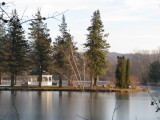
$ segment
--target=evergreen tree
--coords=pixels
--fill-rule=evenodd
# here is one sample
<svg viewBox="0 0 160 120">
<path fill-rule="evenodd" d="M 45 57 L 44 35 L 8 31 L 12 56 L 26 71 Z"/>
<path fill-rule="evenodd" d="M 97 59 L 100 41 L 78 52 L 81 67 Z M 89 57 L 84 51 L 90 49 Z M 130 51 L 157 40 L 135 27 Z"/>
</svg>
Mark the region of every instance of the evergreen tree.
<svg viewBox="0 0 160 120">
<path fill-rule="evenodd" d="M 116 69 L 115 76 L 117 80 L 116 83 L 116 87 L 120 87 L 121 85 L 120 86 L 121 76 L 121 70 L 122 72 L 121 67 L 121 63 L 122 65 L 120 57 L 118 55 L 117 60 L 117 64 Z"/>
<path fill-rule="evenodd" d="M 28 70 L 28 65 L 29 61 L 28 57 L 29 51 L 29 47 L 28 42 L 25 38 L 24 31 L 19 21 L 19 19 L 16 11 L 15 9 L 12 13 L 12 20 L 9 21 L 8 26 L 7 32 L 7 36 L 4 42 L 5 46 L 5 54 L 6 58 L 5 60 L 7 63 L 7 71 L 11 76 L 11 86 L 13 87 L 15 83 L 17 74 L 18 75 L 25 74 Z"/>
<path fill-rule="evenodd" d="M 130 74 L 130 64 L 129 59 L 126 60 L 124 56 L 122 57 L 117 56 L 119 57 L 117 57 L 118 63 L 116 69 L 116 80 L 117 78 L 116 86 L 122 88 L 127 88 L 130 83 L 129 84 Z"/>
<path fill-rule="evenodd" d="M 88 27 L 89 34 L 87 36 L 87 43 L 85 45 L 86 49 L 87 47 L 88 49 L 86 53 L 88 61 L 88 66 L 90 70 L 90 73 L 92 77 L 93 80 L 94 78 L 94 81 L 92 85 L 95 86 L 97 85 L 97 82 L 100 76 L 101 77 L 103 75 L 107 66 L 106 58 L 106 54 L 108 53 L 109 44 L 106 41 L 105 37 L 107 37 L 106 33 L 105 35 L 104 32 L 103 25 L 101 19 L 99 10 L 98 10 L 93 13 L 93 16 L 91 20 L 91 26 Z"/>
<path fill-rule="evenodd" d="M 1 76 L 4 71 L 5 73 L 5 69 L 6 63 L 5 65 L 5 60 L 4 57 L 5 59 L 4 52 L 4 44 L 5 46 L 4 41 L 6 34 L 4 22 L 3 20 L 0 20 L 0 86 L 2 82 L 1 80 Z M 2 15 L 1 17 L 3 17 Z"/>
<path fill-rule="evenodd" d="M 69 78 L 70 80 L 70 78 L 73 74 L 73 70 L 75 70 L 75 65 L 73 65 L 73 60 L 76 53 L 76 49 L 75 44 L 73 41 L 73 38 L 69 32 L 68 33 L 67 27 L 67 23 L 65 21 L 65 17 L 63 14 L 61 26 L 60 24 L 59 26 L 60 29 L 61 35 L 56 38 L 54 44 L 53 42 L 54 46 L 54 57 L 53 55 L 55 63 L 54 63 L 56 70 L 57 75 L 58 73 L 59 79 L 59 87 L 62 87 L 63 74 Z"/>
<path fill-rule="evenodd" d="M 51 40 L 49 32 L 49 29 L 47 29 L 47 24 L 46 24 L 43 22 L 44 18 L 42 18 L 40 11 L 39 9 L 38 11 L 33 18 L 35 18 L 30 24 L 31 27 L 29 28 L 30 32 L 29 34 L 30 36 L 29 38 L 33 40 L 32 47 L 32 59 L 33 71 L 34 75 L 35 73 L 39 75 L 38 79 L 39 83 L 39 87 L 41 87 L 42 80 L 42 76 L 44 73 L 48 73 L 50 71 L 52 60 L 51 54 L 52 54 Z"/>
<path fill-rule="evenodd" d="M 127 60 L 126 63 L 127 61 L 126 66 L 126 81 L 128 87 L 130 84 L 130 60 L 128 58 Z"/>
<path fill-rule="evenodd" d="M 155 80 L 153 81 L 158 83 L 160 80 L 160 61 L 158 61 L 160 60 L 156 61 L 150 64 L 149 71 L 149 75 L 150 79 Z"/>
<path fill-rule="evenodd" d="M 121 88 L 126 88 L 126 64 L 125 60 L 126 62 L 124 55 L 123 57 L 119 57 L 118 55 L 117 60 L 118 58 L 118 63 L 116 71 L 117 84 L 115 85 Z"/>
</svg>

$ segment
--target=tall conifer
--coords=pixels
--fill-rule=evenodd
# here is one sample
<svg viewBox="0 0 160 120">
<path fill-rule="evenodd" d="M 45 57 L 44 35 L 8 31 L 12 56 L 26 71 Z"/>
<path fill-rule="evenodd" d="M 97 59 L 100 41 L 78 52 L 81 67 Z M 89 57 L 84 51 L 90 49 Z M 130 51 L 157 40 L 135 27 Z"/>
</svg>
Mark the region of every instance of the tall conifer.
<svg viewBox="0 0 160 120">
<path fill-rule="evenodd" d="M 5 73 L 5 69 L 6 65 L 5 62 L 6 64 L 4 57 L 5 59 L 5 55 L 4 52 L 5 54 L 4 49 L 5 49 L 4 46 L 5 44 L 4 43 L 6 34 L 5 25 L 4 21 L 2 20 L 0 20 L 0 86 L 2 82 L 1 80 L 1 76 L 4 71 Z M 3 17 L 2 15 L 1 17 Z"/>
<path fill-rule="evenodd" d="M 65 16 L 63 14 L 62 21 L 61 25 L 59 25 L 59 29 L 61 33 L 61 35 L 56 38 L 54 44 L 53 42 L 54 46 L 54 57 L 53 55 L 55 63 L 54 63 L 56 70 L 57 75 L 58 73 L 59 79 L 59 87 L 62 87 L 62 83 L 63 75 L 67 76 L 69 80 L 70 78 L 73 74 L 74 73 L 73 70 L 75 70 L 75 65 L 73 64 L 73 60 L 75 56 L 76 52 L 75 42 L 74 44 L 73 39 L 73 38 L 69 32 L 68 32 L 67 28 L 67 24 L 65 20 Z M 75 74 L 77 73 L 76 71 Z"/>
<path fill-rule="evenodd" d="M 123 56 L 124 57 L 119 57 L 118 55 L 117 59 L 118 63 L 117 62 L 116 73 L 116 80 L 117 78 L 116 86 L 122 88 L 127 88 L 128 87 L 130 83 L 129 78 L 130 80 L 130 64 L 129 59 L 125 60 L 127 59 Z"/>
<path fill-rule="evenodd" d="M 88 49 L 86 53 L 87 56 L 89 61 L 88 62 L 88 66 L 90 70 L 90 73 L 92 77 L 93 82 L 92 86 L 96 86 L 97 84 L 98 79 L 103 75 L 107 66 L 106 58 L 108 51 L 109 45 L 106 40 L 107 35 L 105 33 L 104 35 L 103 23 L 102 23 L 99 10 L 98 10 L 94 12 L 91 21 L 91 26 L 89 26 L 87 30 L 89 32 L 87 36 L 87 43 L 85 45 L 86 49 L 87 47 Z"/>
<path fill-rule="evenodd" d="M 30 36 L 29 38 L 33 40 L 32 43 L 32 52 L 31 54 L 32 58 L 33 72 L 34 74 L 38 74 L 39 87 L 41 87 L 42 79 L 42 75 L 49 72 L 52 64 L 52 58 L 51 54 L 52 54 L 51 40 L 49 32 L 49 29 L 47 28 L 47 24 L 46 24 L 42 21 L 45 20 L 41 15 L 40 10 L 38 10 L 34 17 L 35 18 L 30 24 L 31 27 L 29 28 L 30 32 L 29 34 Z"/>
<path fill-rule="evenodd" d="M 28 65 L 29 61 L 28 57 L 29 51 L 29 47 L 28 42 L 25 38 L 24 30 L 23 29 L 20 23 L 16 10 L 15 9 L 12 13 L 12 18 L 9 22 L 8 25 L 7 34 L 4 44 L 5 42 L 5 53 L 6 59 L 5 59 L 7 63 L 7 71 L 8 73 L 11 77 L 11 86 L 13 87 L 16 81 L 16 76 L 19 75 L 26 74 L 26 71 L 27 73 L 29 67 Z"/>
</svg>

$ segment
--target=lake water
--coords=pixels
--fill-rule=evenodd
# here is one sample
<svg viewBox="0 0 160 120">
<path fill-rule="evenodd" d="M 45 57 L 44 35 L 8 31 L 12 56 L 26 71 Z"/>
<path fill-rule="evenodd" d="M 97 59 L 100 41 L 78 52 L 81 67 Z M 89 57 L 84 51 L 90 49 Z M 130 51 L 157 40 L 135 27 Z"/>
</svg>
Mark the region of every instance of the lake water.
<svg viewBox="0 0 160 120">
<path fill-rule="evenodd" d="M 112 120 L 114 108 L 117 108 L 114 114 L 114 120 L 160 120 L 160 111 L 156 113 L 156 106 L 151 106 L 151 98 L 148 94 L 143 92 L 131 93 L 105 93 L 73 92 L 63 92 L 45 91 L 41 92 L 33 91 L 20 91 L 16 92 L 15 96 L 11 91 L 0 91 L 0 120 L 17 120 L 16 113 L 14 107 L 15 104 L 20 120 Z M 160 87 L 152 87 L 151 93 L 158 103 L 160 98 Z M 14 106 L 13 104 L 14 101 Z"/>
</svg>

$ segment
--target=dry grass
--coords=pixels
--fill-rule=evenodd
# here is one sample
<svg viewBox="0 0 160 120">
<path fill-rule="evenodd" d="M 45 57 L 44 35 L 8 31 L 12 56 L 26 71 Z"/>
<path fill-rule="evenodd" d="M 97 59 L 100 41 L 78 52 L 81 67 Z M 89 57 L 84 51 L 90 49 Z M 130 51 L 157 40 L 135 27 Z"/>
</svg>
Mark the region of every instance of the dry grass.
<svg viewBox="0 0 160 120">
<path fill-rule="evenodd" d="M 78 87 L 78 88 L 71 86 L 64 86 L 61 88 L 57 87 L 59 86 L 54 85 L 52 86 L 44 86 L 40 87 L 36 86 L 27 86 L 29 87 L 16 86 L 12 88 L 8 86 L 1 88 L 1 90 L 24 90 L 29 91 L 29 90 L 33 91 L 31 90 L 42 91 L 40 90 L 44 91 L 48 91 L 46 90 L 51 91 L 85 91 L 89 92 L 89 91 L 93 92 L 91 91 L 97 92 L 95 91 L 100 92 L 139 92 L 144 91 L 142 92 L 147 92 L 150 90 L 139 88 L 141 87 L 137 87 L 134 89 L 126 89 L 116 88 L 112 88 L 106 87 L 108 88 L 100 87 L 84 87 L 84 89 Z"/>
</svg>

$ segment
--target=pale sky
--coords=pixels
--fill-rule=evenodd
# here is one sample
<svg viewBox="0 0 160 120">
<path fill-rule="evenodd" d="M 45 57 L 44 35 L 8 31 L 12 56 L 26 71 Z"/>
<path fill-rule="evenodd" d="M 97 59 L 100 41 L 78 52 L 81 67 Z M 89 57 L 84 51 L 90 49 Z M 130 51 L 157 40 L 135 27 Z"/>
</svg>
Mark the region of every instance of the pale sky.
<svg viewBox="0 0 160 120">
<path fill-rule="evenodd" d="M 83 50 L 83 45 L 86 41 L 86 34 L 88 34 L 87 27 L 91 25 L 90 21 L 94 11 L 99 9 L 101 13 L 101 18 L 105 29 L 105 33 L 109 33 L 107 40 L 111 47 L 109 50 L 111 52 L 128 53 L 132 52 L 136 50 L 150 50 L 157 49 L 160 45 L 160 0 L 16 0 L 12 1 L 8 0 L 5 0 L 5 2 L 12 2 L 16 5 L 8 4 L 10 7 L 6 10 L 9 11 L 13 8 L 16 8 L 20 17 L 22 16 L 25 10 L 25 13 L 22 19 L 29 19 L 26 17 L 32 18 L 32 15 L 37 12 L 37 8 L 41 8 L 41 12 L 43 16 L 51 16 L 69 9 L 65 14 L 66 18 L 66 22 L 68 23 L 68 28 L 70 32 L 74 37 L 74 41 L 77 42 L 77 47 L 79 48 L 79 52 Z M 53 41 L 58 34 L 59 36 L 59 29 L 58 25 L 62 23 L 54 19 L 50 19 L 44 22 L 48 22 L 48 28 L 50 29 L 50 33 Z M 24 27 L 27 33 L 28 32 L 27 27 L 28 27 L 25 23 Z M 58 16 L 57 19 L 61 20 L 62 16 Z"/>
</svg>

